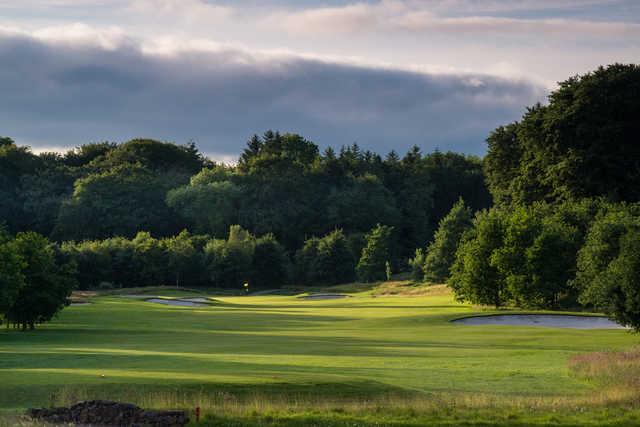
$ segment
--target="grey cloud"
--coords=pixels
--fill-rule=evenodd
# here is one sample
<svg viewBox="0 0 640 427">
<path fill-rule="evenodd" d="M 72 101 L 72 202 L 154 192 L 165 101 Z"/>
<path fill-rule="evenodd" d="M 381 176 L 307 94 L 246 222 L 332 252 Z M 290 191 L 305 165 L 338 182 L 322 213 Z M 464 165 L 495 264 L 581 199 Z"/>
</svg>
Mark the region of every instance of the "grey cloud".
<svg viewBox="0 0 640 427">
<path fill-rule="evenodd" d="M 182 51 L 169 54 L 149 54 L 133 42 L 109 49 L 94 46 L 52 43 L 22 35 L 0 35 L 0 133 L 37 147 L 72 146 L 90 141 L 105 140 L 121 141 L 140 136 L 183 142 L 193 139 L 205 153 L 238 154 L 249 135 L 269 129 L 298 132 L 322 146 L 348 144 L 356 141 L 365 147 L 383 152 L 392 149 L 403 151 L 415 143 L 430 151 L 436 147 L 480 154 L 484 151 L 483 141 L 490 129 L 518 118 L 526 106 L 543 99 L 545 90 L 527 81 L 516 81 L 483 75 L 428 74 L 325 62 L 290 56 L 266 56 L 233 49 L 210 51 Z"/>
</svg>

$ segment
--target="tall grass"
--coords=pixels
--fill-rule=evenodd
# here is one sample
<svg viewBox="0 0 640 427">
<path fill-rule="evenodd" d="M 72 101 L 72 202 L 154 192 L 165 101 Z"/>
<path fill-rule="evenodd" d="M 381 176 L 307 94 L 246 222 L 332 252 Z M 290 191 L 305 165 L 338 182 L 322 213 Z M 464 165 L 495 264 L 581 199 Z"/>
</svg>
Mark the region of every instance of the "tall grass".
<svg viewBox="0 0 640 427">
<path fill-rule="evenodd" d="M 572 357 L 569 361 L 569 366 L 575 374 L 593 383 L 599 388 L 598 395 L 602 396 L 603 400 L 631 404 L 640 405 L 640 346 L 626 351 L 610 351 L 589 353 Z"/>
<path fill-rule="evenodd" d="M 308 393 L 296 394 L 251 393 L 237 394 L 224 391 L 215 392 L 205 391 L 143 391 L 132 388 L 109 392 L 99 389 L 77 388 L 62 388 L 52 396 L 50 406 L 66 406 L 83 400 L 100 399 L 110 399 L 133 403 L 145 408 L 154 409 L 181 409 L 190 411 L 199 406 L 203 413 L 242 416 L 254 414 L 329 412 L 359 415 L 382 413 L 400 415 L 430 415 L 455 411 L 516 411 L 533 412 L 580 411 L 587 407 L 609 407 L 623 403 L 629 403 L 631 397 L 640 394 L 638 390 L 624 392 L 620 389 L 580 396 L 520 396 L 480 393 L 395 394 L 391 393 L 367 397 L 329 397 L 325 394 L 317 395 Z"/>
</svg>

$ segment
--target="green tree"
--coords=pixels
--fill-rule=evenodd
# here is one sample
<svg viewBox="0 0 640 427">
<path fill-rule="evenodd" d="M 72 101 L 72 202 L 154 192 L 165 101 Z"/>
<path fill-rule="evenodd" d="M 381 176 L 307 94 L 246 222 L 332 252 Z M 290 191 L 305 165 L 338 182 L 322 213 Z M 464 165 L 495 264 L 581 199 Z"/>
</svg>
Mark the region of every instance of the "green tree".
<svg viewBox="0 0 640 427">
<path fill-rule="evenodd" d="M 496 203 L 510 203 L 513 199 L 514 190 L 513 186 L 520 173 L 522 157 L 522 148 L 517 136 L 518 126 L 517 122 L 508 125 L 499 127 L 492 132 L 487 139 L 488 153 L 484 160 L 483 166 L 488 187 Z"/>
<path fill-rule="evenodd" d="M 417 248 L 415 251 L 414 257 L 409 260 L 409 265 L 411 273 L 411 277 L 414 282 L 423 282 L 424 280 L 425 251 L 421 248 Z"/>
<path fill-rule="evenodd" d="M 494 255 L 503 245 L 505 228 L 503 214 L 497 210 L 493 209 L 488 211 L 483 211 L 477 214 L 473 222 L 473 228 L 464 233 L 460 244 L 456 253 L 456 257 L 451 269 L 448 285 L 452 288 L 458 300 L 479 304 L 492 305 L 499 307 L 508 302 L 510 297 L 507 286 L 503 276 L 495 265 Z"/>
<path fill-rule="evenodd" d="M 337 229 L 321 238 L 311 238 L 306 241 L 304 246 L 300 249 L 296 255 L 296 261 L 299 280 L 307 284 L 333 284 L 346 283 L 352 281 L 355 277 L 355 259 L 349 246 L 349 242 L 341 229 Z"/>
<path fill-rule="evenodd" d="M 14 303 L 19 293 L 25 282 L 23 271 L 26 266 L 21 256 L 16 252 L 11 244 L 10 237 L 0 226 L 0 320 Z"/>
<path fill-rule="evenodd" d="M 164 280 L 167 275 L 167 267 L 171 265 L 172 260 L 168 255 L 162 242 L 152 237 L 150 233 L 141 231 L 137 233 L 135 237 L 130 242 L 133 249 L 133 253 L 131 259 L 131 264 L 123 267 L 135 274 L 135 283 L 140 286 L 147 286 L 162 285 Z"/>
<path fill-rule="evenodd" d="M 435 234 L 434 239 L 428 247 L 425 255 L 423 271 L 425 280 L 436 283 L 444 283 L 448 279 L 450 268 L 455 258 L 456 251 L 463 233 L 471 227 L 473 215 L 470 209 L 466 207 L 463 200 L 459 199 L 453 206 L 449 213 L 440 221 L 439 227 Z"/>
<path fill-rule="evenodd" d="M 562 298 L 574 302 L 569 284 L 574 277 L 576 269 L 576 259 L 580 238 L 578 231 L 575 227 L 565 224 L 556 216 L 552 215 L 551 206 L 537 204 L 530 207 L 519 207 L 510 212 L 504 219 L 504 237 L 502 246 L 493 255 L 492 262 L 505 280 L 514 303 L 519 306 L 538 308 L 555 308 L 559 306 Z"/>
<path fill-rule="evenodd" d="M 41 165 L 41 159 L 32 153 L 29 147 L 18 147 L 10 138 L 2 138 L 0 145 L 0 222 L 4 222 L 10 232 L 14 232 L 24 229 L 28 222 L 29 218 L 24 212 L 22 204 L 22 197 L 21 180 L 28 175 L 34 174 Z"/>
<path fill-rule="evenodd" d="M 327 200 L 327 217 L 331 226 L 337 228 L 364 232 L 373 228 L 379 223 L 396 224 L 400 218 L 400 214 L 396 207 L 393 195 L 375 175 L 367 174 L 361 177 L 356 177 L 344 188 L 331 192 Z"/>
<path fill-rule="evenodd" d="M 111 148 L 109 145 L 88 147 L 87 150 L 82 150 L 84 157 L 91 155 L 95 152 L 100 153 L 91 162 L 92 167 L 102 171 L 125 165 L 140 165 L 151 171 L 176 177 L 178 181 L 186 182 L 190 176 L 198 172 L 208 163 L 199 152 L 193 143 L 185 145 L 180 145 L 168 142 L 163 142 L 150 139 L 135 139 Z"/>
<path fill-rule="evenodd" d="M 605 208 L 593 223 L 587 234 L 586 240 L 578 255 L 578 271 L 575 283 L 581 292 L 580 299 L 582 303 L 596 308 L 609 314 L 621 323 L 640 329 L 640 295 L 637 284 L 637 280 L 640 274 L 640 248 L 638 244 L 640 240 L 640 205 L 618 205 Z"/>
<path fill-rule="evenodd" d="M 24 265 L 22 272 L 24 276 L 24 285 L 19 288 L 16 298 L 5 313 L 5 318 L 9 323 L 20 326 L 24 329 L 34 329 L 36 325 L 50 320 L 65 306 L 69 303 L 68 298 L 76 285 L 75 278 L 75 267 L 71 264 L 63 264 L 56 259 L 56 252 L 52 244 L 44 237 L 32 232 L 18 233 L 15 239 L 10 243 L 11 249 L 23 259 Z"/>
<path fill-rule="evenodd" d="M 255 248 L 255 237 L 250 233 L 238 225 L 234 225 L 230 227 L 228 240 L 215 239 L 210 241 L 205 247 L 205 251 L 209 273 L 213 283 L 223 287 L 238 288 L 251 279 L 251 272 L 253 259 Z"/>
<path fill-rule="evenodd" d="M 393 235 L 393 227 L 379 224 L 366 235 L 366 244 L 362 251 L 362 254 L 356 268 L 358 277 L 361 281 L 368 282 L 386 279 L 386 263 L 392 259 Z"/>
<path fill-rule="evenodd" d="M 498 129 L 489 137 L 489 149 L 485 161 L 485 169 L 492 192 L 497 200 L 530 203 L 541 200 L 552 201 L 601 196 L 613 201 L 640 201 L 640 145 L 636 142 L 640 127 L 636 113 L 640 108 L 640 66 L 633 64 L 614 64 L 580 76 L 573 77 L 559 84 L 559 88 L 550 94 L 548 105 L 536 105 L 529 109 L 518 124 Z"/>
<path fill-rule="evenodd" d="M 284 248 L 278 243 L 273 234 L 268 234 L 256 239 L 252 262 L 250 284 L 252 287 L 265 289 L 268 288 L 281 288 L 288 280 L 288 260 Z"/>
<path fill-rule="evenodd" d="M 175 237 L 164 239 L 163 244 L 166 249 L 167 259 L 167 268 L 176 286 L 184 285 L 191 286 L 200 284 L 202 280 L 202 276 L 201 272 L 204 268 L 203 261 L 203 255 L 198 249 L 191 235 L 187 230 L 184 230 Z"/>
<path fill-rule="evenodd" d="M 230 225 L 238 222 L 242 196 L 242 188 L 230 181 L 217 181 L 194 185 L 195 178 L 190 185 L 172 190 L 167 194 L 167 204 L 174 209 L 192 224 L 194 229 L 198 232 L 210 233 L 215 236 L 222 236 L 226 233 Z"/>
<path fill-rule="evenodd" d="M 174 183 L 170 177 L 158 175 L 139 165 L 129 165 L 125 164 L 103 172 L 89 175 L 76 181 L 73 196 L 62 204 L 54 233 L 55 237 L 61 240 L 72 240 L 104 238 L 116 235 L 128 237 L 133 237 L 139 231 L 145 230 L 158 235 L 171 235 L 176 227 L 173 213 L 165 203 L 165 195 Z"/>
</svg>

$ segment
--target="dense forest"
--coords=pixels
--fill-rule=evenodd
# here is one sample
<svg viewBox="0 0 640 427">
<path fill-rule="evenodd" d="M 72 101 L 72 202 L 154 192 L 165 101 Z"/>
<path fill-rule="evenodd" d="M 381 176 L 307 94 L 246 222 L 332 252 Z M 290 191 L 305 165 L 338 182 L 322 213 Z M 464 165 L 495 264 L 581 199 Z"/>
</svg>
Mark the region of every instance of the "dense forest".
<svg viewBox="0 0 640 427">
<path fill-rule="evenodd" d="M 331 147 L 321 155 L 317 145 L 299 136 L 268 131 L 261 137 L 255 136 L 249 141 L 236 166 L 217 164 L 204 157 L 193 144 L 184 146 L 171 143 L 139 139 L 122 144 L 100 143 L 83 145 L 64 154 L 48 153 L 36 155 L 5 137 L 0 142 L 0 216 L 12 233 L 29 230 L 38 232 L 59 242 L 71 240 L 102 239 L 117 236 L 132 238 L 141 230 L 160 237 L 172 236 L 185 229 L 195 233 L 224 238 L 231 225 L 237 224 L 257 235 L 272 233 L 290 251 L 300 248 L 308 237 L 324 235 L 336 229 L 342 229 L 346 234 L 365 233 L 379 223 L 396 227 L 401 256 L 409 253 L 429 239 L 438 223 L 460 196 L 475 210 L 489 207 L 492 199 L 485 187 L 480 158 L 458 154 L 435 152 L 424 156 L 416 146 L 402 158 L 392 151 L 385 158 L 354 145 L 342 148 L 337 154 Z"/>
<path fill-rule="evenodd" d="M 11 284 L 27 283 L 27 241 L 47 248 L 47 264 L 42 266 L 57 283 L 74 284 L 83 288 L 169 284 L 175 285 L 268 288 L 290 283 L 312 285 L 388 279 L 393 273 L 410 269 L 415 282 L 448 283 L 460 300 L 486 305 L 550 308 L 587 306 L 607 312 L 622 323 L 640 327 L 640 143 L 640 67 L 617 64 L 561 82 L 546 104 L 529 107 L 521 120 L 498 128 L 487 137 L 488 151 L 484 159 L 448 152 L 422 153 L 416 146 L 402 157 L 392 151 L 384 157 L 356 145 L 320 151 L 318 146 L 300 135 L 270 131 L 250 139 L 235 165 L 218 164 L 208 159 L 194 146 L 139 139 L 120 144 L 106 142 L 83 145 L 66 153 L 35 154 L 6 137 L 0 140 L 0 250 L 17 256 L 3 258 L 0 291 L 15 303 L 29 287 Z M 15 304 L 4 304 L 4 317 L 24 326 L 22 318 L 11 311 Z"/>
</svg>

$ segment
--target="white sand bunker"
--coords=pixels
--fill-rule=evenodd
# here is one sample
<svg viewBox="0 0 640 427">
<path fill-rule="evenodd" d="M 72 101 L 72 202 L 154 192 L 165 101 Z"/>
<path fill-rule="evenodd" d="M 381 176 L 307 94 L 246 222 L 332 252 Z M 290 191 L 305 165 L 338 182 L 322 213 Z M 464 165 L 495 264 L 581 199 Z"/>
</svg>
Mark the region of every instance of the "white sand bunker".
<svg viewBox="0 0 640 427">
<path fill-rule="evenodd" d="M 184 301 L 196 303 L 209 303 L 213 301 L 203 297 L 193 297 L 191 298 L 180 298 L 180 301 Z"/>
<path fill-rule="evenodd" d="M 339 299 L 348 297 L 348 295 L 340 294 L 324 293 L 322 294 L 313 294 L 305 296 L 299 297 L 300 299 L 311 300 L 324 300 Z"/>
<path fill-rule="evenodd" d="M 507 315 L 492 315 L 468 317 L 454 320 L 451 322 L 469 325 L 496 325 L 519 326 L 531 326 L 561 328 L 586 329 L 626 329 L 626 328 L 605 317 L 591 316 L 552 314 L 511 314 Z"/>
<path fill-rule="evenodd" d="M 145 301 L 148 302 L 166 305 L 172 306 L 191 307 L 204 307 L 207 305 L 201 303 L 185 300 L 175 300 L 156 298 L 150 298 Z"/>
</svg>

